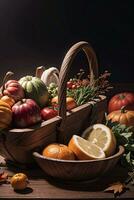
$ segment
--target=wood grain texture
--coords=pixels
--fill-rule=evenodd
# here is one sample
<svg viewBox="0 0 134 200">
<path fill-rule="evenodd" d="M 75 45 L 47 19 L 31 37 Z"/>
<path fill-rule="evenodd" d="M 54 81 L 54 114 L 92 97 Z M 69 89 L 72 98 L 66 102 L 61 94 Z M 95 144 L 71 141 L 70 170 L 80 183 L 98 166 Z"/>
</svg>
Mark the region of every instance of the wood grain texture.
<svg viewBox="0 0 134 200">
<path fill-rule="evenodd" d="M 43 148 L 50 143 L 55 142 L 56 142 L 57 138 L 56 137 L 56 129 L 59 122 L 60 124 L 60 120 L 59 116 L 54 118 L 47 121 L 42 122 L 42 123 L 28 129 L 12 129 L 8 131 L 3 131 L 0 135 L 0 153 L 8 160 L 9 160 L 20 163 L 21 164 L 29 164 L 34 162 L 33 158 L 32 153 L 34 150 L 38 149 L 38 150 Z"/>
<path fill-rule="evenodd" d="M 105 193 L 103 192 L 105 188 L 109 186 L 109 184 L 110 184 L 117 181 L 118 180 L 123 181 L 126 179 L 127 175 L 127 171 L 123 168 L 121 166 L 117 165 L 112 171 L 111 173 L 106 174 L 98 180 L 94 181 L 60 181 L 56 179 L 46 176 L 43 171 L 42 172 L 39 168 L 35 168 L 24 171 L 23 172 L 27 174 L 30 183 L 29 184 L 27 189 L 23 192 L 18 193 L 13 190 L 10 184 L 4 184 L 0 185 L 0 199 L 5 200 L 9 199 L 10 200 L 22 199 L 27 200 L 38 200 L 36 199 L 45 200 L 64 199 L 71 199 L 69 200 L 78 199 L 86 199 L 90 200 L 105 199 L 115 199 L 113 194 L 111 193 Z M 133 186 L 129 184 L 128 186 L 129 190 L 119 196 L 118 199 L 131 200 L 134 198 L 134 188 Z M 6 170 L 9 174 L 9 176 L 11 176 L 15 173 L 20 172 L 20 168 L 13 168 L 12 166 L 8 166 L 8 167 L 2 169 Z M 3 162 L 1 156 L 0 158 L 0 163 Z"/>
<path fill-rule="evenodd" d="M 47 174 L 53 177 L 54 178 L 58 178 L 64 180 L 76 180 L 91 180 L 97 178 L 101 176 L 112 169 L 116 164 L 124 152 L 124 148 L 121 146 L 120 146 L 117 152 L 112 156 L 99 160 L 63 160 L 53 159 L 45 157 L 35 151 L 34 156 L 36 160 L 39 165 L 44 171 Z"/>
<path fill-rule="evenodd" d="M 66 117 L 66 85 L 68 78 L 69 80 L 68 74 L 69 76 L 69 71 L 71 70 L 71 66 L 74 59 L 79 52 L 79 51 L 83 50 L 85 53 L 87 57 L 89 65 L 89 74 L 92 74 L 90 82 L 93 83 L 94 81 L 98 76 L 98 65 L 96 55 L 94 51 L 90 45 L 90 44 L 84 41 L 82 41 L 73 45 L 69 50 L 65 56 L 65 57 L 62 63 L 59 75 L 59 85 L 58 89 L 59 107 L 59 117 L 60 115 L 62 119 L 61 126 L 61 127 L 64 126 L 64 122 Z"/>
<path fill-rule="evenodd" d="M 79 110 L 73 112 L 73 110 L 71 115 L 66 115 L 66 89 L 67 82 L 69 78 L 69 72 L 71 69 L 72 63 L 79 51 L 83 50 L 85 53 L 88 60 L 89 68 L 90 80 L 90 84 L 94 86 L 94 81 L 98 76 L 98 64 L 95 52 L 94 51 L 90 44 L 84 41 L 81 41 L 72 46 L 66 54 L 61 66 L 59 77 L 58 95 L 59 103 L 59 116 L 62 118 L 60 126 L 58 129 L 59 131 L 59 141 L 63 143 L 67 143 L 72 135 L 75 134 L 81 134 L 83 128 L 87 128 L 90 124 L 90 120 L 92 113 L 92 108 L 91 103 L 87 104 L 84 104 L 87 106 L 83 107 L 79 107 Z M 103 96 L 103 99 L 99 100 L 103 103 L 100 104 L 97 102 L 93 109 L 95 111 L 96 108 L 96 116 L 94 115 L 97 123 L 97 121 L 102 122 L 103 117 L 106 110 L 106 96 L 105 99 L 105 101 Z M 99 110 L 99 113 L 98 110 L 99 106 L 101 106 Z M 84 125 L 87 124 L 87 126 Z"/>
</svg>

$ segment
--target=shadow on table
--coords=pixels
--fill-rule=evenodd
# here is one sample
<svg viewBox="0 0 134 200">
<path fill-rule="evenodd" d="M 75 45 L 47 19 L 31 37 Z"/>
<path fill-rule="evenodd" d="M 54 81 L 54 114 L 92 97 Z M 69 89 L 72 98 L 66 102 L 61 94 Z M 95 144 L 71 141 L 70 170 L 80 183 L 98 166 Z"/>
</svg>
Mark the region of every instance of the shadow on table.
<svg viewBox="0 0 134 200">
<path fill-rule="evenodd" d="M 13 190 L 17 193 L 22 194 L 28 194 L 33 192 L 33 189 L 31 187 L 27 187 L 23 190 Z"/>
<path fill-rule="evenodd" d="M 49 176 L 43 171 L 39 168 L 39 166 L 35 164 L 33 167 L 33 168 L 21 169 L 21 172 L 26 173 L 30 180 L 40 180 L 44 179 L 45 180 L 50 184 L 56 187 L 62 188 L 67 190 L 86 191 L 102 191 L 107 188 L 110 184 L 118 181 L 123 182 L 126 178 L 128 175 L 128 173 L 126 169 L 122 167 L 118 164 L 113 170 L 100 177 L 97 178 L 97 179 L 81 181 L 63 180 Z M 20 172 L 20 168 L 15 165 L 8 163 L 8 169 L 15 173 Z"/>
</svg>

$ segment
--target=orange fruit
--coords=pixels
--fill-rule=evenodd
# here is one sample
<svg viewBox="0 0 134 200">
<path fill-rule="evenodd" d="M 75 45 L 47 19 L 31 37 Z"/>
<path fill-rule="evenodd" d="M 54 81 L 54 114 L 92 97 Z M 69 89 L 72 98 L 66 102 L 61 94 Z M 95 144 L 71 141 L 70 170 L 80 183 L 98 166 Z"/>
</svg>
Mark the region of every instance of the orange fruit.
<svg viewBox="0 0 134 200">
<path fill-rule="evenodd" d="M 23 173 L 19 173 L 15 174 L 11 179 L 10 182 L 12 186 L 15 190 L 23 190 L 27 187 L 28 183 L 28 179 L 27 176 Z"/>
<path fill-rule="evenodd" d="M 68 111 L 76 107 L 77 105 L 74 99 L 75 98 L 70 97 L 66 97 L 66 103 L 67 109 Z M 57 96 L 53 98 L 52 99 L 51 101 L 52 105 L 56 106 L 54 105 L 58 104 L 58 96 Z"/>
<path fill-rule="evenodd" d="M 68 147 L 68 146 L 61 144 L 55 143 L 53 144 L 48 145 L 44 150 L 43 149 L 42 155 L 46 157 L 58 159 L 67 160 L 75 160 L 75 155 Z"/>
<path fill-rule="evenodd" d="M 116 146 L 116 141 L 115 137 L 110 128 L 103 124 L 94 124 L 94 125 L 86 129 L 82 135 L 82 137 L 89 141 L 90 142 L 97 145 L 102 148 L 103 151 L 105 152 L 106 156 L 110 156 L 115 152 Z"/>
<path fill-rule="evenodd" d="M 80 160 L 89 160 L 100 159 L 105 158 L 105 154 L 103 150 L 98 146 L 97 145 L 92 143 L 77 135 L 73 135 L 68 145 L 71 150 L 75 153 L 76 157 Z"/>
</svg>

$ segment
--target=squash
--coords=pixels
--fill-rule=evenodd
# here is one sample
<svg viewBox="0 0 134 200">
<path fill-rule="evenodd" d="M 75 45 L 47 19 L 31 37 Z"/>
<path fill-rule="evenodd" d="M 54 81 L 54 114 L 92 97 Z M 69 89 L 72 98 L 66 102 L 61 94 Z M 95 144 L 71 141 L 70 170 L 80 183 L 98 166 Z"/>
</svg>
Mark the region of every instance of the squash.
<svg viewBox="0 0 134 200">
<path fill-rule="evenodd" d="M 26 77 L 22 77 L 19 81 L 19 82 L 23 88 L 25 93 L 25 98 L 32 99 L 42 108 L 46 106 L 48 102 L 49 94 L 48 96 L 48 91 L 46 86 L 40 78 L 31 76 L 24 76 Z"/>
<path fill-rule="evenodd" d="M 1 100 L 5 102 L 11 106 L 11 107 L 15 104 L 15 100 L 13 98 L 6 95 L 5 95 L 1 97 L 0 100 Z"/>
<path fill-rule="evenodd" d="M 41 80 L 44 82 L 47 87 L 48 87 L 50 83 L 56 83 L 54 84 L 58 85 L 59 79 L 59 70 L 57 68 L 53 67 L 52 67 L 50 68 L 49 68 L 45 70 L 44 71 L 41 76 Z"/>
<path fill-rule="evenodd" d="M 12 119 L 12 111 L 10 105 L 1 100 L 0 101 L 0 129 L 8 128 L 11 123 Z"/>
<path fill-rule="evenodd" d="M 112 112 L 109 114 L 108 114 L 107 118 L 113 122 L 117 122 L 121 124 L 125 124 L 127 126 L 134 126 L 134 111 L 125 110 L 125 107 L 122 107 L 121 110 L 117 110 Z"/>
<path fill-rule="evenodd" d="M 4 86 L 3 95 L 11 96 L 15 101 L 16 102 L 22 99 L 23 97 L 24 99 L 24 91 L 22 87 L 17 80 L 8 80 L 5 84 Z"/>
</svg>

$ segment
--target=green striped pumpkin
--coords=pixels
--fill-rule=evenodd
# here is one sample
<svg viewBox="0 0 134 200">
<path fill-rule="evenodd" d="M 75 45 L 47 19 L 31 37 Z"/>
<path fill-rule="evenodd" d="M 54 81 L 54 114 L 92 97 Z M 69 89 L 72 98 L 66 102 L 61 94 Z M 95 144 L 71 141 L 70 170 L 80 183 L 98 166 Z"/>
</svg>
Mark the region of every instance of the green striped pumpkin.
<svg viewBox="0 0 134 200">
<path fill-rule="evenodd" d="M 38 105 L 42 108 L 47 105 L 49 96 L 48 93 L 47 87 L 46 86 L 43 81 L 39 78 L 31 76 L 24 76 L 26 77 L 22 77 L 19 81 L 19 82 L 23 88 L 25 92 L 25 98 L 29 98 L 35 100 Z"/>
</svg>

